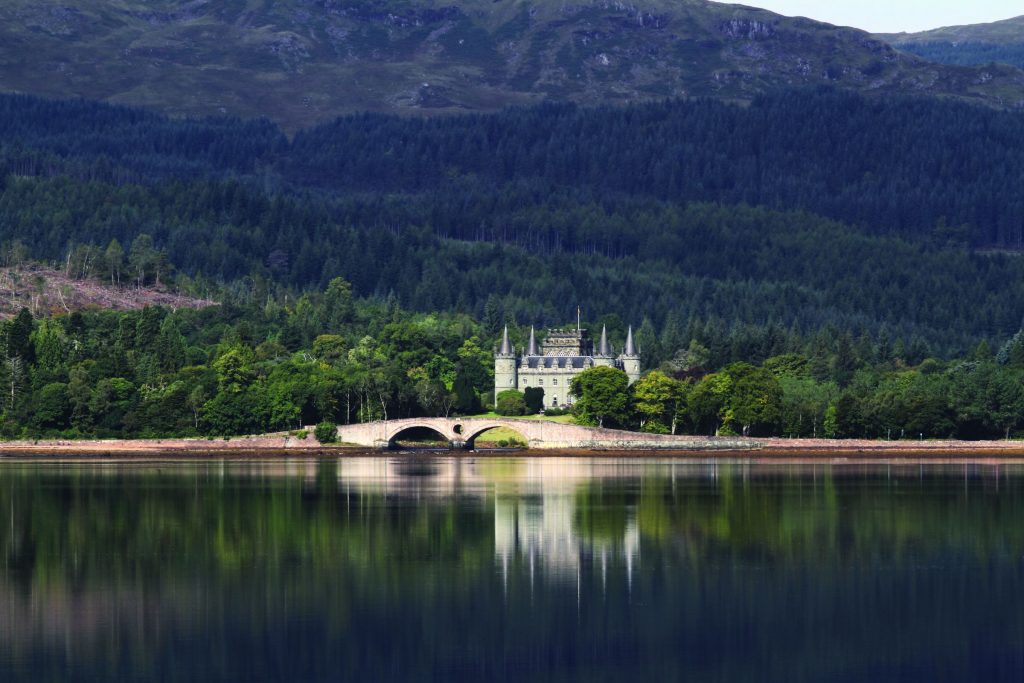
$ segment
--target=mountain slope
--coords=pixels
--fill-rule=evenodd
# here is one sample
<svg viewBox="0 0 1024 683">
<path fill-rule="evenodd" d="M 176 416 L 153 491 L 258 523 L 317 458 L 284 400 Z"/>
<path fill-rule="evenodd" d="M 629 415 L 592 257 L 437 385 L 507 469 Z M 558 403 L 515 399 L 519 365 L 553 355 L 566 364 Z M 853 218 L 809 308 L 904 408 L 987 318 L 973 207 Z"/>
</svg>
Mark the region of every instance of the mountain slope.
<svg viewBox="0 0 1024 683">
<path fill-rule="evenodd" d="M 934 62 L 950 65 L 987 65 L 993 63 L 1002 63 L 1024 69 L 1024 15 L 1006 20 L 991 23 L 945 27 L 918 33 L 880 34 L 874 36 L 900 49 Z"/>
<path fill-rule="evenodd" d="M 738 6 L 691 0 L 596 1 L 565 4 L 512 0 L 281 0 L 271 3 L 240 0 L 79 0 L 77 6 L 54 0 L 11 0 L 0 7 L 0 88 L 47 96 L 77 96 L 149 107 L 176 114 L 228 113 L 248 117 L 266 114 L 290 131 L 349 111 L 419 112 L 484 111 L 549 99 L 587 104 L 705 95 L 740 101 L 779 87 L 832 83 L 871 93 L 915 92 L 977 100 L 1003 107 L 1024 103 L 1024 73 L 1007 67 L 980 69 L 937 66 L 899 52 L 863 32 Z"/>
<path fill-rule="evenodd" d="M 995 22 L 945 27 L 914 33 L 875 34 L 876 38 L 885 42 L 906 44 L 936 42 L 962 43 L 967 42 L 978 42 L 999 45 L 1019 44 L 1024 34 L 1024 15 L 1017 17 Z"/>
</svg>

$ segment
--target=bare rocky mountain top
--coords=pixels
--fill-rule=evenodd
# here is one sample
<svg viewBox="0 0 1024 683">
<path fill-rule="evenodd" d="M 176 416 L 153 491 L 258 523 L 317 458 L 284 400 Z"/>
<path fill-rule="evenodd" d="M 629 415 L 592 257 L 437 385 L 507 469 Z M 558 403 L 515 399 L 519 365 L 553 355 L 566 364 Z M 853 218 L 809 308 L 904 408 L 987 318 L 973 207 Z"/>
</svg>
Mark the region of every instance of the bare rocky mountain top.
<svg viewBox="0 0 1024 683">
<path fill-rule="evenodd" d="M 506 106 L 552 100 L 591 104 L 612 104 L 672 97 L 715 97 L 741 102 L 775 88 L 829 84 L 874 94 L 913 93 L 977 101 L 1012 108 L 1024 103 L 1024 72 L 1008 67 L 988 68 L 943 66 L 903 53 L 864 32 L 741 6 L 694 0 L 586 0 L 564 3 L 518 0 L 284 0 L 261 4 L 234 0 L 120 0 L 102 3 L 77 0 L 10 0 L 0 6 L 0 89 L 54 97 L 76 96 L 149 107 L 174 114 L 230 114 L 246 117 L 267 116 L 291 131 L 352 111 L 431 113 L 496 110 Z"/>
<path fill-rule="evenodd" d="M 120 310 L 140 309 L 148 305 L 159 305 L 174 308 L 201 308 L 217 304 L 212 301 L 186 296 L 155 287 L 114 286 L 94 280 L 76 279 L 66 276 L 63 272 L 40 267 L 0 267 L 0 317 L 11 317 L 23 308 L 28 308 L 34 315 L 67 313 L 88 308 L 100 308 Z"/>
</svg>

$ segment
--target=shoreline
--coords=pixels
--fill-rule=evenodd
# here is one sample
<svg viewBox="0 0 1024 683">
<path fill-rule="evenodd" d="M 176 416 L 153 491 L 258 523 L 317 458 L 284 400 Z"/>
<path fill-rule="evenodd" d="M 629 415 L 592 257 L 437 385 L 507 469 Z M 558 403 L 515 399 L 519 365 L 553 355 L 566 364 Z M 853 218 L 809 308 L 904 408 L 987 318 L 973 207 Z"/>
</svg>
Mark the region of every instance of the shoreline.
<svg viewBox="0 0 1024 683">
<path fill-rule="evenodd" d="M 321 444 L 311 437 L 303 439 L 287 435 L 264 435 L 226 439 L 191 438 L 187 439 L 90 440 L 52 440 L 0 442 L 0 460 L 24 458 L 39 459 L 139 459 L 158 458 L 163 460 L 225 457 L 254 458 L 329 457 L 413 457 L 426 454 L 482 458 L 499 457 L 546 458 L 561 457 L 620 458 L 661 458 L 715 460 L 741 460 L 755 462 L 853 461 L 866 463 L 899 461 L 1024 463 L 1024 441 L 888 441 L 801 439 L 750 439 L 748 448 L 607 448 L 447 450 L 443 448 L 380 450 L 347 444 Z"/>
</svg>

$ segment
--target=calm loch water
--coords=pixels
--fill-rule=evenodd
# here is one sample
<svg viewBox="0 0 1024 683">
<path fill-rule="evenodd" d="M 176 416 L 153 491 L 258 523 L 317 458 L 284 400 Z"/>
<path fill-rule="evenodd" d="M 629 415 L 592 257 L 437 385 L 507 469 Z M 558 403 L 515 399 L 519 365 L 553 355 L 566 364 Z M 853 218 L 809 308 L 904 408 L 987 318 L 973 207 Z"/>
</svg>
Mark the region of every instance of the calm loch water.
<svg viewBox="0 0 1024 683">
<path fill-rule="evenodd" d="M 773 466 L 637 459 L 459 459 L 418 456 L 402 458 L 249 461 L 0 463 L 0 681 L 1024 681 L 1024 467 Z"/>
</svg>

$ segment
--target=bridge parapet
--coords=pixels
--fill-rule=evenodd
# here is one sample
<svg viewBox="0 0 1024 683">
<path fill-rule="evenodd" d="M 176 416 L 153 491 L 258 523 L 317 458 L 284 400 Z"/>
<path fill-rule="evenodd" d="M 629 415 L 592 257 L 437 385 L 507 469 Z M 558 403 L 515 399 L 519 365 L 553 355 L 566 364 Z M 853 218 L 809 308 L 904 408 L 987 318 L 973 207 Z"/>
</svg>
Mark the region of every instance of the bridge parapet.
<svg viewBox="0 0 1024 683">
<path fill-rule="evenodd" d="M 492 428 L 503 427 L 517 432 L 525 438 L 529 447 L 537 449 L 604 449 L 609 450 L 654 449 L 753 449 L 762 446 L 756 440 L 736 438 L 715 438 L 648 434 L 590 427 L 546 421 L 509 418 L 410 418 L 406 419 L 338 426 L 338 438 L 343 442 L 372 448 L 385 449 L 393 447 L 395 440 L 401 433 L 414 428 L 424 428 L 435 432 L 457 448 L 471 447 L 480 434 Z"/>
</svg>

